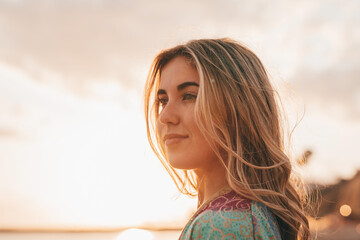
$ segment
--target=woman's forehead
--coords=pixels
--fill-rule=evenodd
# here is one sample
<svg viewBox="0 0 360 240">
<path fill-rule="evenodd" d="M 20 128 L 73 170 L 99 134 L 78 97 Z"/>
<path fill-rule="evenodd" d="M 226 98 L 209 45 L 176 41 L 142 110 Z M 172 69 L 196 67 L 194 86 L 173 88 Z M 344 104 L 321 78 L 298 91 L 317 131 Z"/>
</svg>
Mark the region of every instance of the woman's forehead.
<svg viewBox="0 0 360 240">
<path fill-rule="evenodd" d="M 194 82 L 198 84 L 199 82 L 199 76 L 197 71 L 189 61 L 189 60 L 184 57 L 180 56 L 173 59 L 168 63 L 164 66 L 160 73 L 159 82 L 159 88 L 163 88 L 176 86 L 184 82 Z"/>
</svg>

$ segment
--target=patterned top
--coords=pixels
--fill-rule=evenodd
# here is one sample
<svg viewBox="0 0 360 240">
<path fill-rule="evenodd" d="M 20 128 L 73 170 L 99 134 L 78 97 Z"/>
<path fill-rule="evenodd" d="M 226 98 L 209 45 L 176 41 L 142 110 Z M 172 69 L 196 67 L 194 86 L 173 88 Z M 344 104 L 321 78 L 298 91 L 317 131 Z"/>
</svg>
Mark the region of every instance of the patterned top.
<svg viewBox="0 0 360 240">
<path fill-rule="evenodd" d="M 238 195 L 235 191 L 229 190 L 226 192 L 216 197 L 202 205 L 189 221 L 185 227 L 179 239 L 182 240 L 211 240 L 215 239 L 238 240 L 246 239 L 263 240 L 281 240 L 280 233 L 275 217 L 271 212 L 264 204 L 250 200 Z"/>
</svg>

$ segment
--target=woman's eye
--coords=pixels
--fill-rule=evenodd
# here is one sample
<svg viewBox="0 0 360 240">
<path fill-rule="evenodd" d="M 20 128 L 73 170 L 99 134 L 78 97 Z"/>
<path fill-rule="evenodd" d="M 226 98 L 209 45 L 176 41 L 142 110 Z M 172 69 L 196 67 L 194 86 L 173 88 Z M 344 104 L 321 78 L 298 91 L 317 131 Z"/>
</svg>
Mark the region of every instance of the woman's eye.
<svg viewBox="0 0 360 240">
<path fill-rule="evenodd" d="M 183 96 L 183 100 L 189 100 L 196 99 L 197 96 L 193 94 L 184 94 Z"/>
<path fill-rule="evenodd" d="M 162 106 L 166 105 L 167 101 L 168 100 L 164 98 L 160 99 L 160 97 L 157 101 L 160 106 Z"/>
</svg>

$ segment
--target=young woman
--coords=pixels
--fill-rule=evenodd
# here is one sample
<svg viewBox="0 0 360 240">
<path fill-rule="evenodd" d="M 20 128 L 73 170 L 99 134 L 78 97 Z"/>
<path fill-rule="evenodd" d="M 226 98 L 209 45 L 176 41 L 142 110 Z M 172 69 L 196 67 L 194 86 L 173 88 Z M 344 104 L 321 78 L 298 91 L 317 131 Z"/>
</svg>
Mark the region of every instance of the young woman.
<svg viewBox="0 0 360 240">
<path fill-rule="evenodd" d="M 198 208 L 183 230 L 179 239 L 310 239 L 308 222 L 303 209 L 302 197 L 296 190 L 294 184 L 290 181 L 291 169 L 290 160 L 284 152 L 280 114 L 275 92 L 270 83 L 265 69 L 255 54 L 243 45 L 230 39 L 204 39 L 192 41 L 161 52 L 154 60 L 146 83 L 145 94 L 145 111 L 149 143 L 181 192 L 188 195 L 198 195 Z"/>
</svg>

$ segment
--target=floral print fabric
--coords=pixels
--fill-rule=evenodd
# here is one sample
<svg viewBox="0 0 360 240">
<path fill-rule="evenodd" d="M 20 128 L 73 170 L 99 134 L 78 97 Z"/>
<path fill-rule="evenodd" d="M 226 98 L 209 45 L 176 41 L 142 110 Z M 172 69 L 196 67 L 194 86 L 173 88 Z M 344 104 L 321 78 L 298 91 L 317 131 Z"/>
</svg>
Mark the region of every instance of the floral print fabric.
<svg viewBox="0 0 360 240">
<path fill-rule="evenodd" d="M 215 239 L 234 240 L 250 239 L 259 240 L 281 240 L 280 234 L 276 220 L 274 216 L 264 204 L 246 199 L 240 196 L 233 191 L 231 191 L 213 199 L 203 207 L 196 212 L 185 227 L 179 239 L 182 240 L 211 240 Z"/>
</svg>

